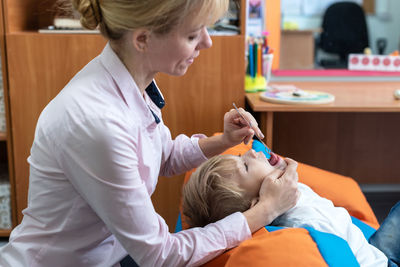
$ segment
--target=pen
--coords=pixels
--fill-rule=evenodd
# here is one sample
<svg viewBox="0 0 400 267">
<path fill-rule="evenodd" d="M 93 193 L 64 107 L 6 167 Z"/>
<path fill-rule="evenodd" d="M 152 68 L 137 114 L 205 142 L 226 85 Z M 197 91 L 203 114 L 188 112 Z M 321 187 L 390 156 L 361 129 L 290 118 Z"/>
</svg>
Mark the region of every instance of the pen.
<svg viewBox="0 0 400 267">
<path fill-rule="evenodd" d="M 253 76 L 251 77 L 255 78 L 256 77 L 258 73 L 257 74 L 258 68 L 257 70 L 258 58 L 258 44 L 256 39 L 253 46 L 254 51 L 253 52 L 253 56 L 254 62 L 253 60 L 254 65 L 253 69 L 254 73 L 253 71 Z"/>
<path fill-rule="evenodd" d="M 253 79 L 254 75 L 254 46 L 252 37 L 249 42 L 248 48 L 249 54 L 249 61 L 250 71 L 250 75 Z"/>
<path fill-rule="evenodd" d="M 257 48 L 257 77 L 258 77 L 262 76 L 262 72 L 261 68 L 262 64 L 262 50 L 261 43 L 260 43 Z"/>
</svg>

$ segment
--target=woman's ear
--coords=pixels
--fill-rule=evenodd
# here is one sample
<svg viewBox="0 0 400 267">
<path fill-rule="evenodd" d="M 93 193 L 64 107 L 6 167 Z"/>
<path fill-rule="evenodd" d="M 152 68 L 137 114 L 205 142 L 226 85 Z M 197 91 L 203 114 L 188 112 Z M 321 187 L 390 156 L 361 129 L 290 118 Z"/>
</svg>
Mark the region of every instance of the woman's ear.
<svg viewBox="0 0 400 267">
<path fill-rule="evenodd" d="M 145 52 L 148 46 L 149 39 L 150 35 L 150 31 L 146 29 L 138 29 L 133 31 L 132 40 L 134 46 L 137 51 L 141 52 Z"/>
<path fill-rule="evenodd" d="M 259 200 L 258 196 L 257 198 L 253 198 L 251 202 L 251 207 L 250 208 L 254 207 L 258 202 Z"/>
</svg>

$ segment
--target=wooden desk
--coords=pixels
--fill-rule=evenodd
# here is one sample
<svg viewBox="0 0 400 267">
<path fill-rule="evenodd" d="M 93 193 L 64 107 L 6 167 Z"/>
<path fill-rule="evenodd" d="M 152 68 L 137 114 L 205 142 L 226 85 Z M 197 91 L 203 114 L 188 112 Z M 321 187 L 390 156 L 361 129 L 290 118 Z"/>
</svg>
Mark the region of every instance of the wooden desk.
<svg viewBox="0 0 400 267">
<path fill-rule="evenodd" d="M 266 144 L 276 152 L 316 166 L 350 176 L 362 176 L 359 181 L 367 183 L 374 183 L 379 181 L 385 183 L 400 183 L 400 167 L 398 163 L 400 156 L 400 100 L 395 100 L 393 96 L 394 89 L 400 89 L 400 82 L 294 82 L 293 84 L 302 89 L 325 91 L 335 95 L 335 103 L 320 105 L 290 105 L 269 103 L 259 99 L 258 93 L 250 93 L 246 94 L 247 103 L 251 110 L 255 112 L 266 138 Z M 377 168 L 371 171 L 373 165 Z M 385 169 L 381 176 L 381 169 Z M 277 136 L 274 138 L 274 131 Z"/>
<path fill-rule="evenodd" d="M 400 100 L 395 100 L 393 96 L 393 92 L 396 88 L 400 89 L 400 82 L 370 82 L 366 83 L 362 82 L 296 82 L 291 84 L 305 90 L 315 90 L 327 92 L 335 95 L 335 100 L 333 103 L 320 105 L 296 105 L 274 104 L 261 100 L 258 93 L 247 93 L 246 96 L 247 103 L 254 112 L 260 112 L 261 117 L 260 121 L 267 138 L 266 142 L 268 146 L 272 147 L 273 127 L 273 113 L 276 112 L 400 112 Z"/>
</svg>

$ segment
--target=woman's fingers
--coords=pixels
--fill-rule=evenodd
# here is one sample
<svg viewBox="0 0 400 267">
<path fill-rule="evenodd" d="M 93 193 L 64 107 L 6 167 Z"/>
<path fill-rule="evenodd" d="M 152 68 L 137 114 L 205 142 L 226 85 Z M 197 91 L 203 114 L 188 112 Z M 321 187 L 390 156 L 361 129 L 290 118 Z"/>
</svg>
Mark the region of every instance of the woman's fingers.
<svg viewBox="0 0 400 267">
<path fill-rule="evenodd" d="M 279 215 L 285 212 L 291 208 L 297 203 L 299 196 L 298 185 L 297 162 L 291 159 L 286 159 L 287 165 L 288 165 L 281 176 L 277 180 L 275 175 L 265 178 L 261 186 L 259 196 L 260 194 L 260 201 L 265 201 L 275 214 Z M 282 170 L 276 170 L 280 172 Z"/>
<path fill-rule="evenodd" d="M 288 158 L 285 158 L 285 162 L 287 163 L 287 166 L 284 173 L 282 174 L 281 178 L 285 178 L 297 183 L 298 181 L 298 175 L 297 171 L 298 163 L 292 159 Z"/>
<path fill-rule="evenodd" d="M 254 133 L 263 140 L 264 136 L 260 129 L 259 130 L 258 124 L 254 117 L 253 118 L 252 114 L 246 111 L 242 108 L 238 108 L 238 110 L 235 109 L 231 109 L 228 113 L 227 111 L 226 119 L 231 120 L 234 125 L 238 128 L 249 127 L 255 132 L 250 135 L 252 136 L 247 136 L 243 139 L 248 141 L 253 137 Z"/>
</svg>

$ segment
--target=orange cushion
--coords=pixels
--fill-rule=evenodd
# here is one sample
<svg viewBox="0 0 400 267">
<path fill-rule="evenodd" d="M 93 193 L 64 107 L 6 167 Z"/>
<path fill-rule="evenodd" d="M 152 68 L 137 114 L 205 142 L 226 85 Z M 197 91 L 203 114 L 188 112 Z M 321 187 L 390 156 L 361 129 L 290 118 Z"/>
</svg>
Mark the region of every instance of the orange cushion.
<svg viewBox="0 0 400 267">
<path fill-rule="evenodd" d="M 204 267 L 218 267 L 223 266 L 236 267 L 240 266 L 253 267 L 262 267 L 293 266 L 300 267 L 317 266 L 319 267 L 328 266 L 319 251 L 317 246 L 308 233 L 307 229 L 292 228 L 281 231 L 268 232 L 264 227 L 253 234 L 253 238 L 242 242 L 239 246 L 228 251 L 205 264 Z"/>
<path fill-rule="evenodd" d="M 335 205 L 346 208 L 351 215 L 359 219 L 373 227 L 378 229 L 379 225 L 375 215 L 356 181 L 354 179 L 342 175 L 327 171 L 302 163 L 298 163 L 298 167 L 299 181 L 309 186 L 317 193 L 321 196 L 331 200 Z M 252 142 L 247 145 L 242 143 L 225 151 L 223 154 L 232 154 L 234 155 L 243 154 L 251 148 Z M 185 178 L 185 182 L 189 179 L 191 174 L 195 170 L 193 170 L 186 173 Z"/>
<path fill-rule="evenodd" d="M 328 266 L 319 252 L 317 246 L 308 233 L 306 229 L 297 228 L 287 229 L 280 231 L 269 232 L 264 228 L 254 233 L 252 239 L 244 241 L 239 246 L 228 251 L 217 257 L 203 266 L 209 267 L 230 266 L 234 267 L 239 266 L 311 266 Z M 357 183 L 351 178 L 350 178 L 301 163 L 298 164 L 299 181 L 309 186 L 317 193 L 321 196 L 330 199 L 337 206 L 345 207 L 351 215 L 376 228 L 380 226 L 371 208 Z M 251 148 L 252 142 L 247 145 L 241 144 L 227 150 L 222 154 L 232 154 L 234 155 L 243 154 Z M 182 223 L 183 229 L 188 228 L 184 218 L 182 215 Z M 185 182 L 189 179 L 191 174 L 194 170 L 185 174 Z"/>
<path fill-rule="evenodd" d="M 242 266 L 256 267 L 275 266 L 328 266 L 327 264 L 321 255 L 315 242 L 314 242 L 306 229 L 290 228 L 283 231 L 268 232 L 254 236 L 252 239 L 245 241 L 233 251 L 231 255 L 227 261 L 225 266 L 233 267 Z M 205 266 L 216 266 L 209 262 L 210 265 Z"/>
<path fill-rule="evenodd" d="M 343 207 L 353 216 L 375 228 L 380 227 L 375 215 L 356 181 L 354 179 L 304 164 L 299 163 L 298 167 L 299 181 L 309 186 L 317 193 L 321 196 L 331 200 L 335 206 Z"/>
</svg>

